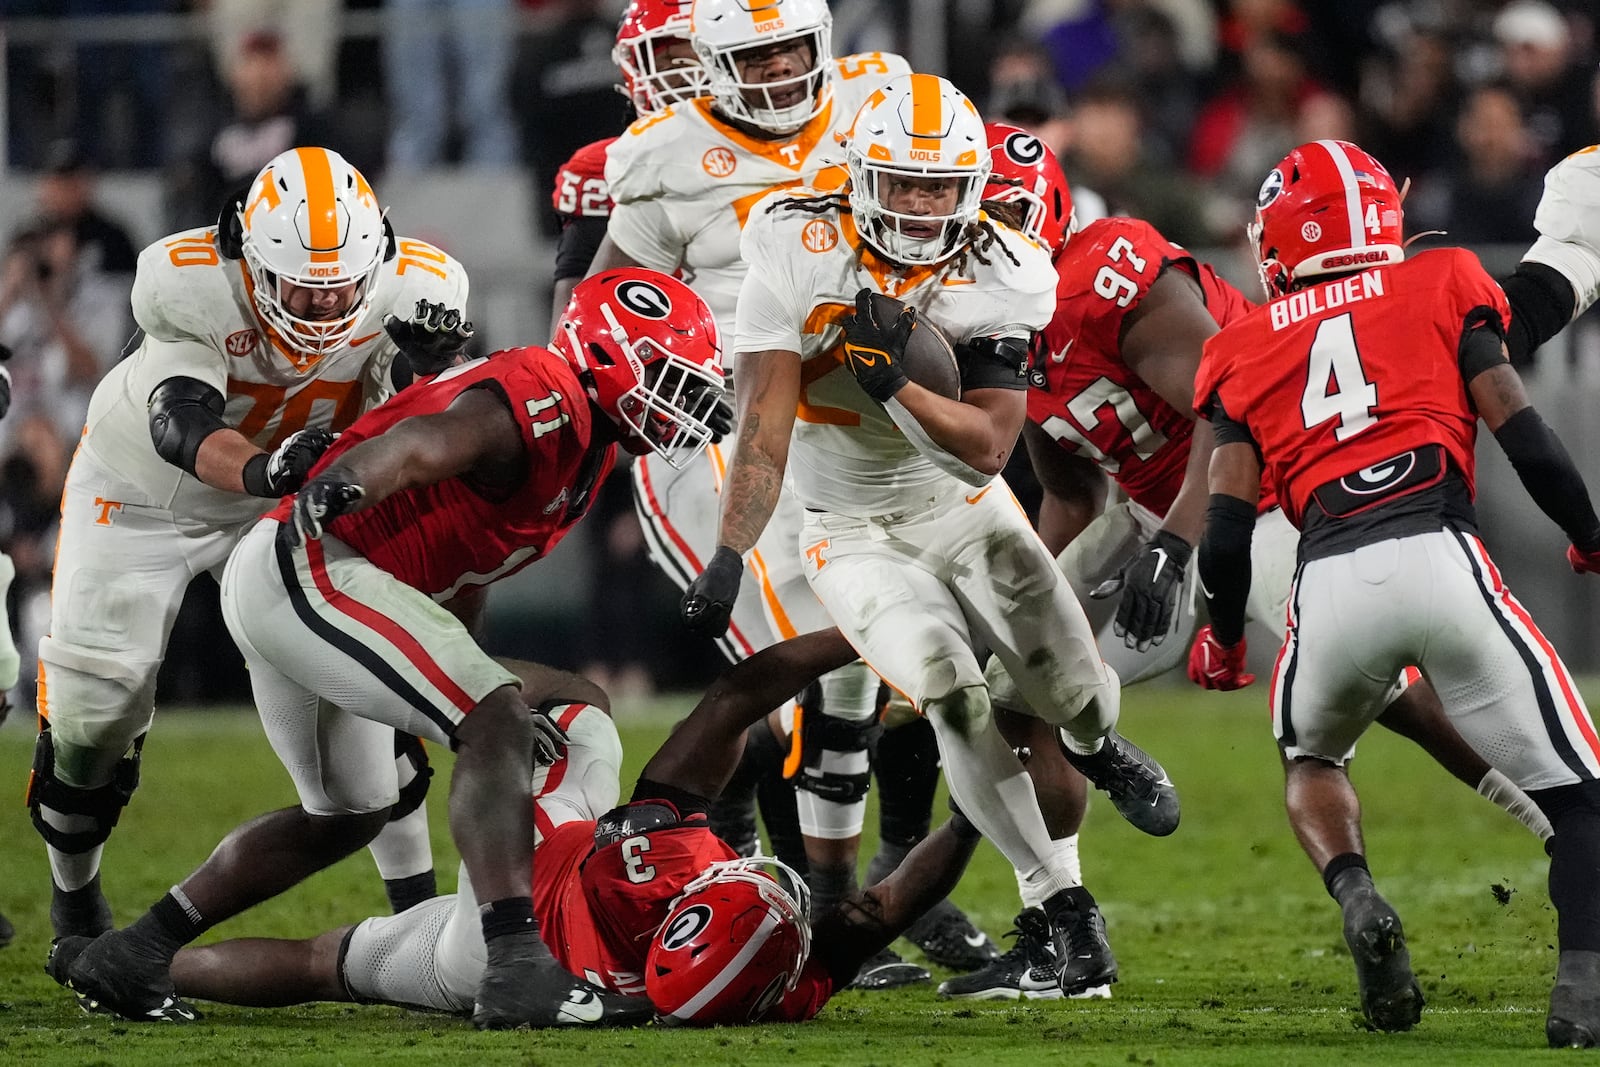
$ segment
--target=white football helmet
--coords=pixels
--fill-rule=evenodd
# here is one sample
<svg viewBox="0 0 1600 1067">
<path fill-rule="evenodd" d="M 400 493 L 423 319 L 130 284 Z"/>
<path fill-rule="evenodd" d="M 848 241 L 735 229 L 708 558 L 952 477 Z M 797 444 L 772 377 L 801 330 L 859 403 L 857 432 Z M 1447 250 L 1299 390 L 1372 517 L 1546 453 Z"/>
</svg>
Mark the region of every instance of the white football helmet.
<svg viewBox="0 0 1600 1067">
<path fill-rule="evenodd" d="M 938 264 L 965 245 L 967 227 L 977 220 L 992 161 L 983 122 L 972 102 L 944 77 L 916 73 L 897 77 L 869 96 L 856 116 L 846 140 L 846 160 L 851 182 L 849 201 L 859 233 L 877 252 L 900 264 Z M 958 179 L 954 208 L 947 213 L 929 214 L 890 209 L 891 189 L 898 179 Z M 907 230 L 925 229 L 938 223 L 937 233 L 917 234 Z"/>
<path fill-rule="evenodd" d="M 691 14 L 690 39 L 706 71 L 708 90 L 723 114 L 779 135 L 795 132 L 827 107 L 833 94 L 831 38 L 832 18 L 825 0 L 696 0 Z M 768 82 L 745 82 L 736 62 L 738 52 L 807 37 L 812 54 L 812 67 L 789 78 Z M 806 92 L 792 103 L 779 104 L 774 97 L 783 98 L 798 87 Z"/>
<path fill-rule="evenodd" d="M 370 303 L 374 281 L 387 249 L 385 218 L 369 183 L 348 161 L 329 149 L 312 147 L 291 149 L 273 158 L 256 177 L 239 210 L 242 255 L 248 270 L 252 300 L 262 319 L 291 347 L 310 356 L 319 356 L 347 342 Z M 338 292 L 316 318 L 289 310 L 293 288 Z"/>
</svg>

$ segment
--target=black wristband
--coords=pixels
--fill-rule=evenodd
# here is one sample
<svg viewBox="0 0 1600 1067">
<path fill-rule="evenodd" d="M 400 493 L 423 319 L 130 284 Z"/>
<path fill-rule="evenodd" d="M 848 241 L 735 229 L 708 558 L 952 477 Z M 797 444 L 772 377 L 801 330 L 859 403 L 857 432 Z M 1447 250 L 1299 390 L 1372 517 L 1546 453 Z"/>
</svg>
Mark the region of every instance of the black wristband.
<svg viewBox="0 0 1600 1067">
<path fill-rule="evenodd" d="M 538 926 L 534 913 L 531 897 L 503 898 L 480 906 L 480 915 L 485 942 L 509 935 L 523 933 L 538 934 Z"/>
<path fill-rule="evenodd" d="M 241 479 L 245 493 L 259 497 L 274 497 L 279 495 L 271 490 L 268 483 L 267 469 L 270 458 L 268 454 L 264 452 L 251 457 L 244 465 L 241 472 Z"/>
</svg>

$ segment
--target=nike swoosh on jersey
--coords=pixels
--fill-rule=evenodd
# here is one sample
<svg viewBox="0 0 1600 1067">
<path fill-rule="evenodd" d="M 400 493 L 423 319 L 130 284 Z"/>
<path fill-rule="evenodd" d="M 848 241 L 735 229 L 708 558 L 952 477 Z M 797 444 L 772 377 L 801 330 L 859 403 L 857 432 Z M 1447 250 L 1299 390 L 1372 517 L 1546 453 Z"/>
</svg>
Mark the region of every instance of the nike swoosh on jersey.
<svg viewBox="0 0 1600 1067">
<path fill-rule="evenodd" d="M 992 483 L 990 486 L 986 486 L 975 494 L 966 496 L 966 502 L 970 504 L 976 504 L 983 496 L 989 492 L 992 487 Z"/>
<path fill-rule="evenodd" d="M 351 348 L 359 347 L 376 338 L 381 337 L 384 331 L 379 331 L 374 333 L 360 337 L 352 338 L 349 344 Z"/>
</svg>

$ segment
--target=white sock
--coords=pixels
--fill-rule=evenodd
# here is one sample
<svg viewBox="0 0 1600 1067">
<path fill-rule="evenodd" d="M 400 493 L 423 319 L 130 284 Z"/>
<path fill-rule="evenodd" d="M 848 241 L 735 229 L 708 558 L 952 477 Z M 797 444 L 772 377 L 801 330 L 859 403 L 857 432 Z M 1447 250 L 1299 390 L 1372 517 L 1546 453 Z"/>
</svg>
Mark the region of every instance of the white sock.
<svg viewBox="0 0 1600 1067">
<path fill-rule="evenodd" d="M 1073 834 L 1066 837 L 1052 840 L 1051 845 L 1051 854 L 1069 879 L 1069 885 L 1077 886 L 1082 884 L 1081 867 L 1078 845 L 1078 834 Z M 1047 894 L 1040 895 L 1021 871 L 1014 871 L 1018 887 L 1019 895 L 1025 908 L 1041 907 Z"/>
<path fill-rule="evenodd" d="M 1540 808 L 1523 790 L 1497 769 L 1491 768 L 1477 786 L 1477 792 L 1509 813 L 1542 840 L 1549 840 L 1554 834 L 1553 828 Z"/>
<path fill-rule="evenodd" d="M 388 823 L 368 846 L 382 878 L 389 880 L 404 878 L 423 873 L 433 868 L 426 809 L 425 803 L 402 819 Z"/>
<path fill-rule="evenodd" d="M 55 885 L 63 890 L 70 891 L 80 889 L 91 881 L 99 870 L 104 846 L 100 844 L 85 852 L 73 854 L 63 853 L 53 847 L 47 847 L 52 876 Z M 53 826 L 66 832 L 81 832 L 94 829 L 98 821 L 88 816 L 64 815 L 45 809 L 46 820 Z"/>
</svg>

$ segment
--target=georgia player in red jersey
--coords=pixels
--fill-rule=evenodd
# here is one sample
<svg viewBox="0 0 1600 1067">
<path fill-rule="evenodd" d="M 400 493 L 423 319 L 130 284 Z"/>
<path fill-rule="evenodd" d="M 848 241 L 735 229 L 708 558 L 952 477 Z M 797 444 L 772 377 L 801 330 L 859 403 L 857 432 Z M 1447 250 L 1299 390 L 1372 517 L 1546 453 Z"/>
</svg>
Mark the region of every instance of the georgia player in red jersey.
<svg viewBox="0 0 1600 1067">
<path fill-rule="evenodd" d="M 1593 722 L 1557 653 L 1503 583 L 1474 526 L 1474 442 L 1480 417 L 1493 433 L 1535 502 L 1573 541 L 1568 555 L 1578 569 L 1600 569 L 1600 525 L 1584 482 L 1559 441 L 1529 404 L 1504 342 L 1512 317 L 1504 292 L 1467 250 L 1445 249 L 1404 257 L 1402 197 L 1380 162 L 1345 141 L 1319 141 L 1299 146 L 1268 175 L 1260 191 L 1254 237 L 1270 301 L 1208 340 L 1196 384 L 1197 410 L 1215 425 L 1208 516 L 1198 562 L 1217 644 L 1226 650 L 1242 641 L 1243 603 L 1251 582 L 1249 544 L 1263 472 L 1302 533 L 1285 637 L 1268 697 L 1286 772 L 1286 806 L 1296 835 L 1341 907 L 1364 1012 L 1374 1028 L 1397 1031 L 1416 1025 L 1423 1005 L 1398 915 L 1374 888 L 1360 831 L 1359 802 L 1345 771 L 1357 739 L 1377 714 L 1388 679 L 1407 664 L 1421 667 L 1461 734 L 1531 796 L 1554 825 L 1549 891 L 1559 916 L 1560 963 L 1546 1028 L 1551 1045 L 1593 1045 L 1600 1032 L 1600 748 Z"/>
<path fill-rule="evenodd" d="M 631 0 L 621 17 L 612 56 L 624 80 L 618 89 L 628 96 L 640 119 L 660 112 L 678 103 L 704 94 L 705 72 L 687 38 L 691 0 Z M 604 236 L 613 205 L 605 179 L 606 152 L 618 137 L 611 136 L 590 143 L 577 150 L 556 174 L 551 200 L 561 224 L 554 267 L 551 328 L 564 309 L 574 285 L 585 275 Z"/>
<path fill-rule="evenodd" d="M 250 665 L 253 693 L 269 737 L 295 783 L 301 804 L 249 822 L 132 927 L 104 935 L 78 955 L 64 975 L 79 996 L 128 1018 L 193 1018 L 173 993 L 168 965 L 175 950 L 214 924 L 290 886 L 372 839 L 397 799 L 389 733 L 394 728 L 457 749 L 450 813 L 453 835 L 484 905 L 488 963 L 477 989 L 476 1022 L 485 1027 L 604 1021 L 604 1009 L 577 1020 L 562 1017 L 573 983 L 540 943 L 528 892 L 534 821 L 525 803 L 533 753 L 552 763 L 563 739 L 548 717 L 530 716 L 518 697 L 518 679 L 479 649 L 463 622 L 445 608 L 540 557 L 583 514 L 592 491 L 610 469 L 617 447 L 686 462 L 726 425 L 718 334 L 705 303 L 680 282 L 647 269 L 596 274 L 576 290 L 551 347 L 511 349 L 426 378 L 356 421 L 320 461 L 302 491 L 246 533 L 222 577 L 223 616 Z"/>
<path fill-rule="evenodd" d="M 957 815 L 917 845 L 893 873 L 812 921 L 807 915 L 805 881 L 768 861 L 738 858 L 707 826 L 704 811 L 737 762 L 745 733 L 780 697 L 855 656 L 838 631 L 822 631 L 772 646 L 724 673 L 646 765 L 627 805 L 616 806 L 621 751 L 602 691 L 582 678 L 529 664 L 508 663 L 523 678 L 522 700 L 548 710 L 569 735 L 564 756 L 534 777 L 533 806 L 540 836 L 534 859 L 533 898 L 541 935 L 566 969 L 615 994 L 647 991 L 655 1011 L 676 1022 L 700 1025 L 800 1021 L 811 1018 L 876 953 L 955 886 L 979 839 L 971 825 Z M 179 995 L 236 1004 L 275 1006 L 318 1000 L 390 1003 L 463 1014 L 470 1011 L 486 957 L 472 882 L 464 875 L 459 891 L 394 916 L 373 917 L 302 941 L 243 939 L 181 950 L 171 969 Z M 575 995 L 564 1022 L 580 1022 L 593 1001 Z"/>
</svg>

